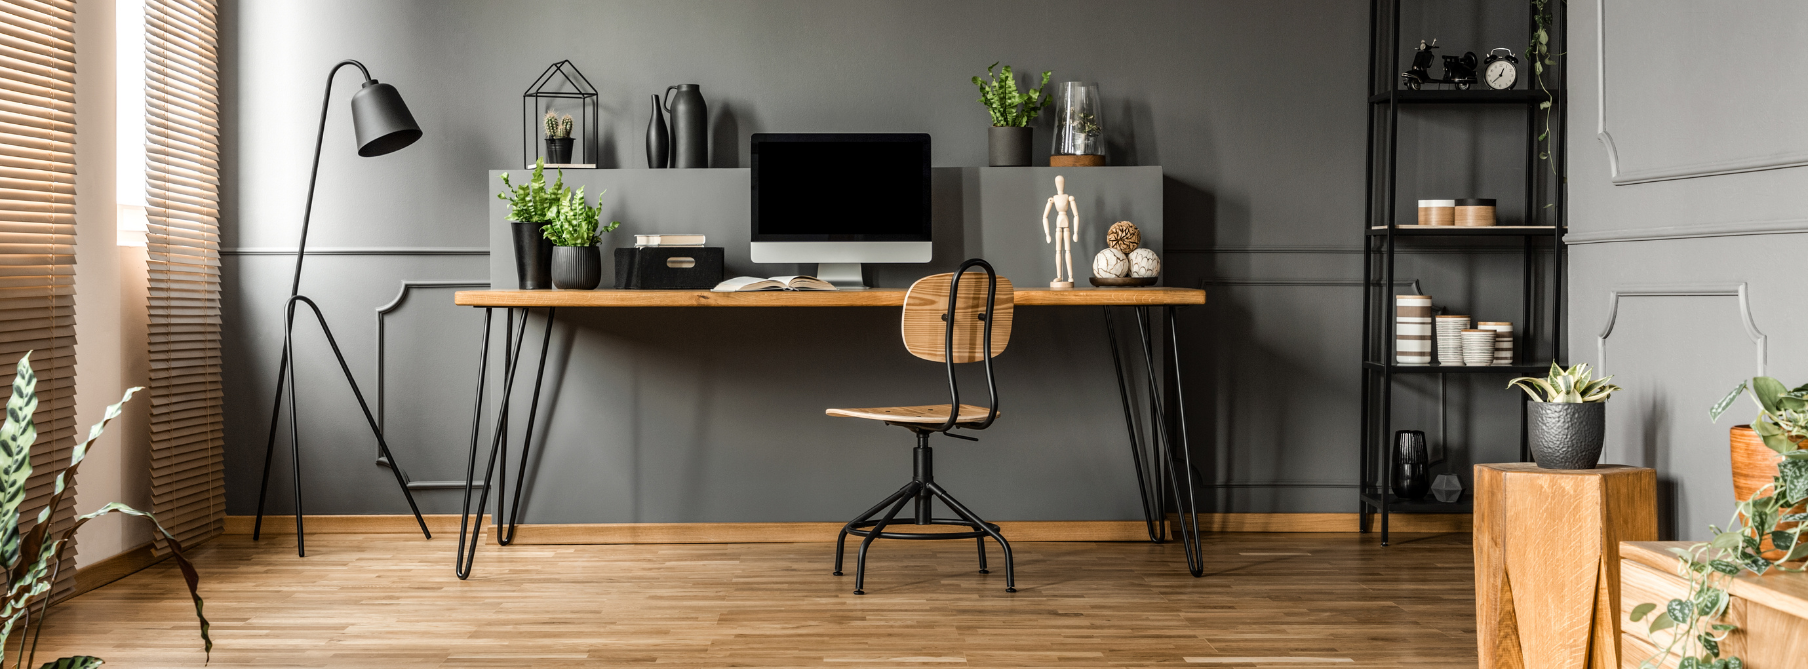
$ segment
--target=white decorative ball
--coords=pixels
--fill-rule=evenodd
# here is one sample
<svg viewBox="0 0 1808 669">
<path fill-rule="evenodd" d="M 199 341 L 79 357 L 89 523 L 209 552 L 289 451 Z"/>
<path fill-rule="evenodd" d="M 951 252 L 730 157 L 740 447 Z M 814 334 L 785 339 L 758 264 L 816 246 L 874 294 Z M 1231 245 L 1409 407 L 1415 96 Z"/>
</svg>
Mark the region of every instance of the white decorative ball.
<svg viewBox="0 0 1808 669">
<path fill-rule="evenodd" d="M 1161 263 L 1157 255 L 1148 248 L 1139 248 L 1129 254 L 1130 270 L 1130 275 L 1134 277 L 1154 277 L 1159 275 Z"/>
<path fill-rule="evenodd" d="M 1105 248 L 1095 256 L 1092 266 L 1094 276 L 1101 278 L 1117 278 L 1124 277 L 1129 269 L 1129 258 L 1122 252 L 1112 248 Z"/>
</svg>

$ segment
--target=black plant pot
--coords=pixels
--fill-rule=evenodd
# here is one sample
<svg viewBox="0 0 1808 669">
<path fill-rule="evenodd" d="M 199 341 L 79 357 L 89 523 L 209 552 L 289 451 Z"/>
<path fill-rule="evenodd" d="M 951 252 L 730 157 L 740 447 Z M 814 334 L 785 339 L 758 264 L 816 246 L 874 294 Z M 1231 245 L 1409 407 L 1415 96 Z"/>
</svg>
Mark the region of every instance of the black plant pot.
<svg viewBox="0 0 1808 669">
<path fill-rule="evenodd" d="M 543 231 L 544 223 L 520 222 L 510 221 L 518 279 L 518 288 L 523 289 L 547 289 L 551 287 L 551 268 L 553 248 L 551 241 L 545 238 Z"/>
<path fill-rule="evenodd" d="M 570 164 L 574 143 L 574 138 L 568 137 L 564 138 L 546 138 L 547 164 Z"/>
<path fill-rule="evenodd" d="M 1604 441 L 1605 403 L 1548 403 L 1534 402 L 1529 405 L 1528 422 L 1528 436 L 1532 453 L 1538 466 L 1547 469 L 1593 469 L 1599 461 Z"/>
<path fill-rule="evenodd" d="M 556 246 L 552 253 L 552 283 L 554 288 L 569 290 L 593 290 L 599 285 L 602 277 L 600 254 L 597 246 L 570 247 L 566 246 Z"/>
<path fill-rule="evenodd" d="M 1026 127 L 994 127 L 988 129 L 989 151 L 989 165 L 995 167 L 1008 167 L 1029 166 L 1031 161 L 1031 148 L 1034 128 Z"/>
<path fill-rule="evenodd" d="M 1394 471 L 1392 477 L 1392 491 L 1398 497 L 1410 500 L 1422 499 L 1430 490 L 1432 481 L 1429 472 L 1429 455 L 1424 433 L 1416 430 L 1400 430 L 1395 433 Z"/>
</svg>

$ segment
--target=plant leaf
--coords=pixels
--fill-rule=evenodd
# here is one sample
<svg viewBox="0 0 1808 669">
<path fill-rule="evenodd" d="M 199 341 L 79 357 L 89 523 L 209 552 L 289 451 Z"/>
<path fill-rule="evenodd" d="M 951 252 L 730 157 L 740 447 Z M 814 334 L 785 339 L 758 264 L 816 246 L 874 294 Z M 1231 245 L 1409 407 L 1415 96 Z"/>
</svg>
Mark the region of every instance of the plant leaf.
<svg viewBox="0 0 1808 669">
<path fill-rule="evenodd" d="M 25 500 L 27 480 L 33 471 L 30 462 L 30 452 L 37 434 L 32 418 L 38 405 L 35 393 L 36 377 L 29 360 L 30 351 L 18 360 L 11 396 L 7 402 L 5 422 L 0 425 L 0 568 L 9 570 L 21 562 L 19 524 L 19 507 Z"/>
<path fill-rule="evenodd" d="M 1649 613 L 1656 609 L 1656 604 L 1652 603 L 1645 603 L 1637 606 L 1633 609 L 1630 615 L 1631 622 L 1639 622 Z"/>
<path fill-rule="evenodd" d="M 86 656 L 63 657 L 43 665 L 38 669 L 92 669 L 101 665 L 105 662 L 98 657 Z"/>
<path fill-rule="evenodd" d="M 1648 627 L 1648 633 L 1654 634 L 1657 632 L 1673 627 L 1676 623 L 1667 613 L 1659 613 Z"/>
<path fill-rule="evenodd" d="M 1721 399 L 1714 404 L 1710 409 L 1710 414 L 1711 422 L 1717 422 L 1718 418 L 1735 402 L 1740 395 L 1746 392 L 1749 381 L 1741 381 L 1736 387 Z"/>
<path fill-rule="evenodd" d="M 1767 413 L 1777 413 L 1782 407 L 1779 403 L 1779 398 L 1788 393 L 1787 387 L 1779 381 L 1771 377 L 1756 377 L 1751 380 L 1751 391 L 1760 404 Z"/>
</svg>

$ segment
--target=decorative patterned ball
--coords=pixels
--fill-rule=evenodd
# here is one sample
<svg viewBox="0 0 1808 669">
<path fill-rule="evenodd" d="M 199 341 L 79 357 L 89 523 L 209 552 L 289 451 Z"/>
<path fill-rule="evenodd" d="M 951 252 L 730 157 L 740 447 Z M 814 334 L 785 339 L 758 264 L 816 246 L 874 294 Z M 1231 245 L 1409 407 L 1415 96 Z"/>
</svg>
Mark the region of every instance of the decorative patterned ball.
<svg viewBox="0 0 1808 669">
<path fill-rule="evenodd" d="M 1141 248 L 1136 250 L 1129 255 L 1130 269 L 1130 275 L 1134 277 L 1154 277 L 1159 275 L 1161 263 L 1156 254 L 1147 248 Z"/>
<path fill-rule="evenodd" d="M 1109 227 L 1107 234 L 1107 246 L 1118 251 L 1123 254 L 1128 254 L 1136 250 L 1140 243 L 1140 233 L 1138 229 L 1131 221 L 1120 221 Z"/>
<path fill-rule="evenodd" d="M 1113 248 L 1107 248 L 1100 251 L 1094 258 L 1092 266 L 1094 276 L 1101 278 L 1117 278 L 1124 277 L 1129 269 L 1129 258 L 1122 252 Z"/>
</svg>

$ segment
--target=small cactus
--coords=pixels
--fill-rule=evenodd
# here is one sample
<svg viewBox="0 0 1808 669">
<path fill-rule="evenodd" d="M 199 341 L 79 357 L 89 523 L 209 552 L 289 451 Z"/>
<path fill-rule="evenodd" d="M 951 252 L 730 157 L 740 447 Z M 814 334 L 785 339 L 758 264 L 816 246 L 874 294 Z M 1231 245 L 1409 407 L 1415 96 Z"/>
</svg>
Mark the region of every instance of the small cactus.
<svg viewBox="0 0 1808 669">
<path fill-rule="evenodd" d="M 559 132 L 560 122 L 558 118 L 553 112 L 548 111 L 543 120 L 544 131 L 547 138 L 559 138 Z"/>
<path fill-rule="evenodd" d="M 569 138 L 574 128 L 574 120 L 571 115 L 567 114 L 562 117 L 559 123 L 557 136 L 561 138 Z"/>
</svg>

